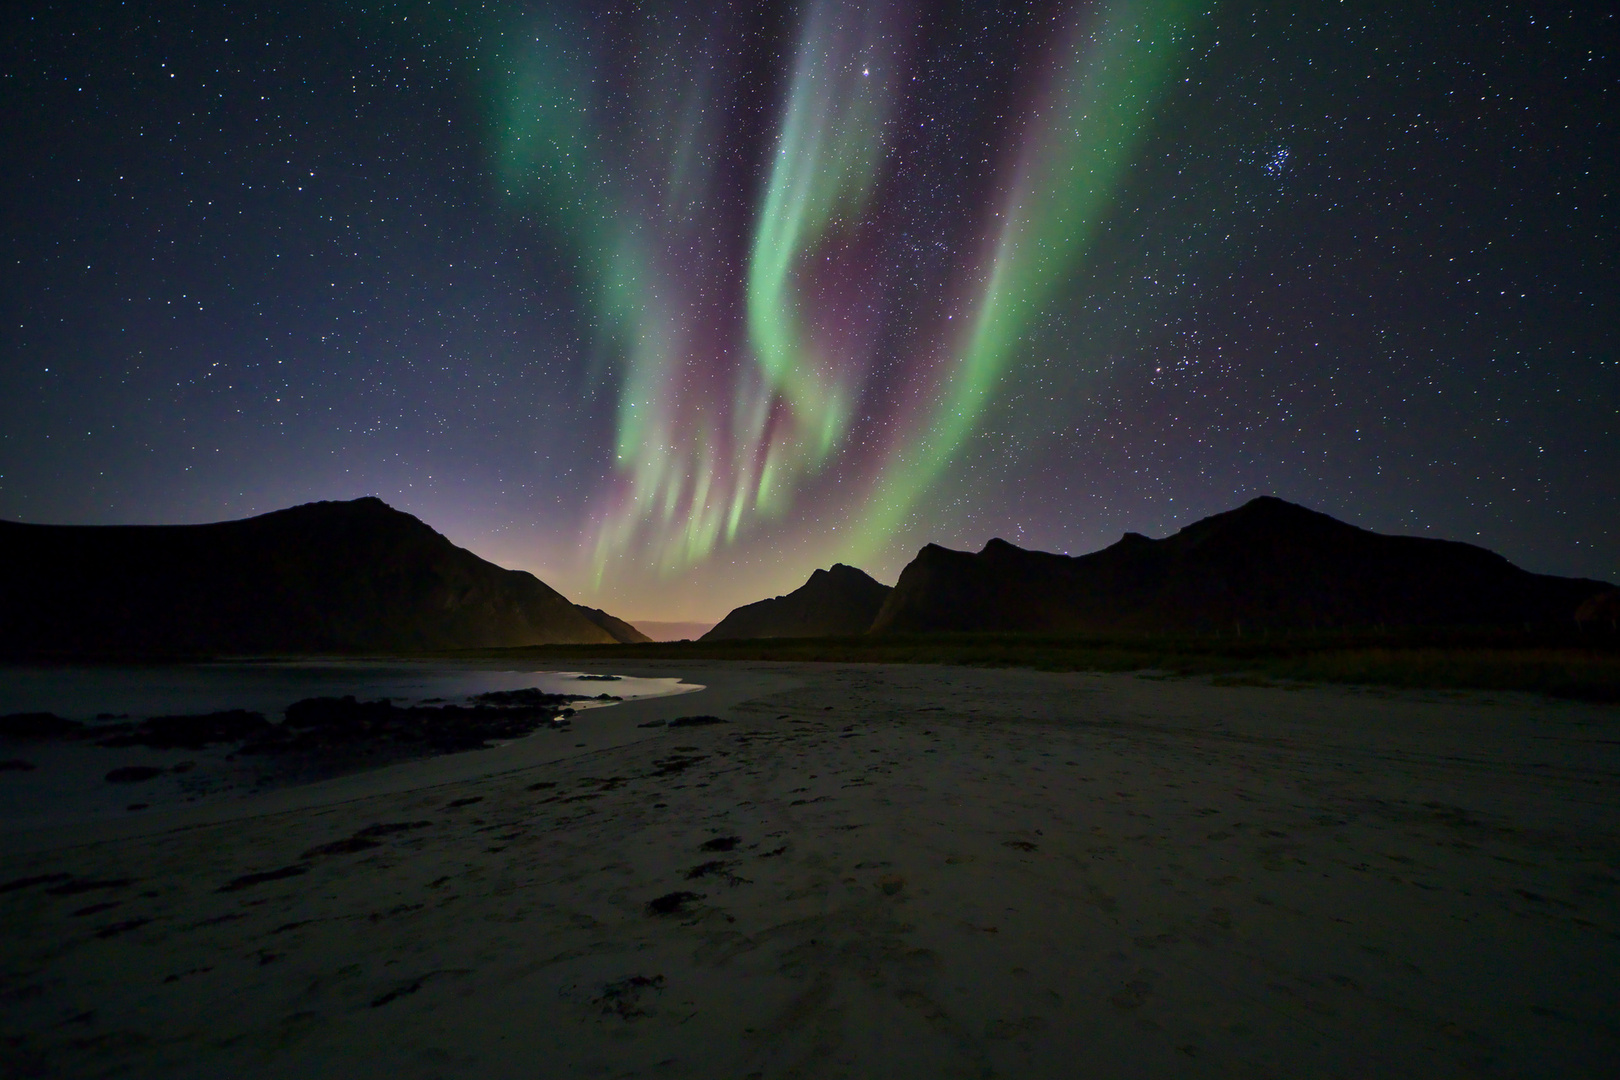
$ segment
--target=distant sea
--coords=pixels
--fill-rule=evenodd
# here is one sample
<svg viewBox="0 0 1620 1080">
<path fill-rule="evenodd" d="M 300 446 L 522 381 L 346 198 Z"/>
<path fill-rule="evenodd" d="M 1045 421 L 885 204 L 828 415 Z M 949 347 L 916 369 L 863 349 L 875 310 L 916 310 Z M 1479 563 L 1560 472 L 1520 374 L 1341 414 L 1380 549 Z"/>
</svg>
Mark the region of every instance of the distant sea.
<svg viewBox="0 0 1620 1080">
<path fill-rule="evenodd" d="M 631 624 L 655 641 L 678 641 L 684 639 L 696 640 L 715 626 L 717 622 L 645 621 L 636 621 Z"/>
</svg>

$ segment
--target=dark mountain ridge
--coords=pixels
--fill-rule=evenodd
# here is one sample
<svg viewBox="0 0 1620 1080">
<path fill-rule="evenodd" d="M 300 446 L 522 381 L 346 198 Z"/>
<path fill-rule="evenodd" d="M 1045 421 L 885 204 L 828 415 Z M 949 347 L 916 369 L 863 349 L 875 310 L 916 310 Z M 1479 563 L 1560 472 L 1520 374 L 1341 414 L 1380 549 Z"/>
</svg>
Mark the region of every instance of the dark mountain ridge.
<svg viewBox="0 0 1620 1080">
<path fill-rule="evenodd" d="M 1073 632 L 1158 631 L 1191 633 L 1417 627 L 1574 627 L 1578 612 L 1609 610 L 1593 599 L 1616 591 L 1606 582 L 1531 574 L 1489 550 L 1459 542 L 1377 534 L 1271 496 L 1195 523 L 1160 541 L 1130 532 L 1107 549 L 1077 557 L 1024 550 L 997 538 L 976 554 L 929 545 L 908 565 L 869 629 L 874 633 L 953 631 Z"/>
<path fill-rule="evenodd" d="M 609 643 L 620 639 L 532 574 L 501 568 L 456 545 L 416 518 L 369 496 L 352 501 L 311 503 L 243 520 L 182 526 L 61 526 L 0 522 L 0 654 L 15 657 L 136 656 L 196 656 L 381 652 L 515 646 L 548 643 Z"/>
<path fill-rule="evenodd" d="M 767 638 L 845 636 L 865 633 L 892 590 L 858 569 L 844 564 L 836 564 L 828 570 L 817 569 L 803 585 L 789 594 L 752 603 L 733 610 L 701 639 L 705 641 Z"/>
<path fill-rule="evenodd" d="M 631 624 L 608 613 L 601 609 L 575 604 L 575 608 L 589 621 L 607 632 L 619 643 L 649 643 L 653 641 L 651 637 Z"/>
</svg>

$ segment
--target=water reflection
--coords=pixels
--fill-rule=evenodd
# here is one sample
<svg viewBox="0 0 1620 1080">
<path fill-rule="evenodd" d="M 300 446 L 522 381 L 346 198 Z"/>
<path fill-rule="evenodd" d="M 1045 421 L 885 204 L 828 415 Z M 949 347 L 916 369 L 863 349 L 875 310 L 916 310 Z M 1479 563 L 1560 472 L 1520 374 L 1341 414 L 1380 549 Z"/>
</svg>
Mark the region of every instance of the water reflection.
<svg viewBox="0 0 1620 1080">
<path fill-rule="evenodd" d="M 275 721 L 290 703 L 309 697 L 352 695 L 361 700 L 388 698 L 404 706 L 436 700 L 460 703 L 479 693 L 535 687 L 549 693 L 615 696 L 627 700 L 687 692 L 700 687 L 676 679 L 621 676 L 608 681 L 582 673 L 437 662 L 345 661 L 302 661 L 281 663 L 225 663 L 143 666 L 0 667 L 0 713 L 50 712 L 68 719 L 129 718 L 240 709 L 260 712 Z"/>
</svg>

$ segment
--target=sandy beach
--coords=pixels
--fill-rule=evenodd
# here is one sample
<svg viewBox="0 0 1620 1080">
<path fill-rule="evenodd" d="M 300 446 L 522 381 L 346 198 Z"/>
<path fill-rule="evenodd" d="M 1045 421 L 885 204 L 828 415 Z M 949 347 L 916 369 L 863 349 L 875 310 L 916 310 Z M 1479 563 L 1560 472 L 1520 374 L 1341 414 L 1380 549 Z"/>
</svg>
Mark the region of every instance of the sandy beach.
<svg viewBox="0 0 1620 1080">
<path fill-rule="evenodd" d="M 569 739 L 550 735 L 227 800 L 90 822 L 10 828 L 0 839 L 0 1071 L 9 1076 L 476 1077 L 1598 1077 L 1620 1060 L 1620 710 L 1523 695 L 1215 685 L 1208 680 L 911 666 L 686 663 L 598 669 L 703 684 L 703 691 L 594 710 Z M 655 721 L 710 713 L 726 723 L 671 728 Z"/>
</svg>

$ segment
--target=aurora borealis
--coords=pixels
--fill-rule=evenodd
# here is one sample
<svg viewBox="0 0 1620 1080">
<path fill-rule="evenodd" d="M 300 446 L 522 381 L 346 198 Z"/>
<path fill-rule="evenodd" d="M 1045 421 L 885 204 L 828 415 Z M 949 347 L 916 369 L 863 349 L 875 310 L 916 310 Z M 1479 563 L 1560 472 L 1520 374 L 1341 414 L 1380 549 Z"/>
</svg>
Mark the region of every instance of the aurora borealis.
<svg viewBox="0 0 1620 1080">
<path fill-rule="evenodd" d="M 491 559 L 532 570 L 573 597 L 633 618 L 712 618 L 842 560 L 891 579 L 923 542 L 975 548 L 996 534 L 1027 546 L 1080 553 L 1134 530 L 1158 534 L 1267 492 L 1376 528 L 1473 540 L 1537 570 L 1614 578 L 1620 571 L 1616 333 L 1612 20 L 1562 8 L 1348 12 L 1335 3 L 1272 9 L 1163 0 L 972 5 L 814 0 L 793 5 L 339 4 L 190 11 L 94 4 L 18 24 L 8 62 L 24 106 L 6 121 L 11 177 L 0 516 L 76 522 L 216 520 L 312 499 L 378 494 Z"/>
<path fill-rule="evenodd" d="M 881 191 L 909 75 L 905 42 L 915 31 L 896 4 L 816 0 L 802 15 L 760 192 L 743 220 L 726 220 L 712 165 L 733 135 L 711 121 L 718 89 L 712 42 L 677 19 L 673 42 L 691 46 L 684 61 L 670 49 L 654 52 L 656 75 L 634 75 L 618 87 L 628 130 L 610 131 L 613 103 L 568 61 L 557 32 L 537 32 L 520 47 L 497 94 L 510 193 L 537 198 L 565 230 L 573 220 L 598 314 L 620 359 L 614 484 L 599 500 L 592 557 L 598 583 L 623 559 L 662 575 L 678 574 L 789 515 L 802 486 L 831 473 L 845 490 L 819 493 L 823 508 L 849 521 L 839 557 L 862 562 L 880 552 L 978 424 L 1022 333 L 1050 294 L 1076 268 L 1180 48 L 1192 37 L 1189 6 L 1154 1 L 1052 15 L 1053 30 L 1011 98 L 1025 111 L 1006 120 L 1002 161 L 985 162 L 991 193 L 962 231 L 962 259 L 937 297 L 880 309 L 871 298 L 903 271 L 911 253 L 882 241 L 884 203 L 906 198 L 904 190 Z M 874 389 L 877 352 L 887 347 L 898 378 Z M 746 258 L 732 256 L 746 234 Z"/>
</svg>

